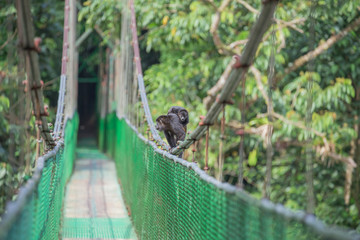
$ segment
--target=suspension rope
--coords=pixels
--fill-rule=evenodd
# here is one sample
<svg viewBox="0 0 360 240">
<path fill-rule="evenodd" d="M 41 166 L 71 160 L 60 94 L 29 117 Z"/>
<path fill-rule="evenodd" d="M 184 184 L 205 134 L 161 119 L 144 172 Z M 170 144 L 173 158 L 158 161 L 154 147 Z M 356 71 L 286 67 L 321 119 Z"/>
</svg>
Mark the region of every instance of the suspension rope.
<svg viewBox="0 0 360 240">
<path fill-rule="evenodd" d="M 264 198 L 270 199 L 270 194 L 272 166 L 272 161 L 273 151 L 271 139 L 272 137 L 273 127 L 272 123 L 273 121 L 272 114 L 273 110 L 272 93 L 272 86 L 274 81 L 275 75 L 275 34 L 276 32 L 274 23 L 272 27 L 271 40 L 271 52 L 269 61 L 268 74 L 268 104 L 267 106 L 268 118 L 267 133 L 265 141 L 266 149 L 266 167 L 265 178 L 263 188 L 263 194 L 262 192 Z"/>
<path fill-rule="evenodd" d="M 306 152 L 305 156 L 306 160 L 306 172 L 307 194 L 307 201 L 306 212 L 309 214 L 313 214 L 315 210 L 315 203 L 313 183 L 313 161 L 312 138 L 310 130 L 312 126 L 312 120 L 313 90 L 313 76 L 312 76 L 314 69 L 314 59 L 311 59 L 308 64 L 309 77 L 307 85 L 307 95 L 306 114 L 305 118 L 306 132 L 306 147 L 305 152 Z M 311 5 L 309 17 L 310 23 L 310 33 L 309 50 L 313 51 L 315 43 L 315 32 L 314 25 L 315 23 L 314 18 L 315 6 L 316 4 L 314 0 L 312 0 Z"/>
<path fill-rule="evenodd" d="M 155 128 L 152 118 L 146 94 L 144 83 L 142 70 L 140 58 L 140 53 L 139 49 L 137 33 L 136 28 L 136 20 L 134 6 L 134 1 L 130 0 L 131 20 L 132 42 L 132 44 L 134 52 L 134 61 L 136 66 L 136 70 L 138 82 L 139 90 L 143 107 L 144 109 L 146 119 L 154 140 L 164 148 L 167 150 L 169 150 L 168 146 L 162 139 Z"/>
<path fill-rule="evenodd" d="M 245 77 L 242 81 L 242 90 L 240 107 L 241 115 L 241 124 L 242 130 L 240 136 L 239 155 L 239 167 L 238 186 L 241 188 L 243 188 L 243 181 L 244 175 L 243 171 L 244 171 L 243 167 L 245 156 L 244 148 L 245 126 L 245 87 L 246 79 Z"/>
<path fill-rule="evenodd" d="M 226 105 L 224 102 L 222 111 L 221 128 L 220 138 L 219 151 L 219 169 L 218 180 L 221 181 L 223 180 L 223 168 L 225 155 L 223 152 L 223 145 L 226 138 L 225 137 L 225 113 Z"/>
<path fill-rule="evenodd" d="M 68 56 L 67 52 L 69 44 L 68 43 L 68 37 L 70 28 L 69 25 L 69 15 L 70 9 L 69 0 L 65 0 L 64 15 L 64 26 L 63 30 L 64 30 L 63 38 L 62 61 L 60 81 L 57 110 L 56 119 L 54 129 L 54 137 L 56 141 L 60 138 L 58 137 L 63 137 L 63 130 L 64 110 L 64 104 L 66 88 L 67 76 L 66 77 L 67 67 Z"/>
</svg>

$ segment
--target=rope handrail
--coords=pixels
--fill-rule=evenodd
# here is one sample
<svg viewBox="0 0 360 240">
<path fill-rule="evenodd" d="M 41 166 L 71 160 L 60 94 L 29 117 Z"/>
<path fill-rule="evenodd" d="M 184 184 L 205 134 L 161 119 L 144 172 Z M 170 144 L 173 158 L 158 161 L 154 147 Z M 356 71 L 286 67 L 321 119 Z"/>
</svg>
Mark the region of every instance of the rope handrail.
<svg viewBox="0 0 360 240">
<path fill-rule="evenodd" d="M 141 64 L 140 53 L 139 49 L 137 33 L 136 28 L 136 21 L 134 5 L 134 1 L 130 0 L 129 2 L 130 6 L 131 18 L 132 43 L 134 54 L 134 61 L 136 66 L 136 70 L 138 82 L 139 91 L 143 105 L 144 110 L 146 119 L 151 132 L 154 139 L 157 143 L 161 145 L 164 149 L 169 150 L 169 148 L 167 144 L 163 141 L 156 129 L 155 129 L 150 110 L 148 103 L 145 87 L 143 77 L 142 69 Z"/>
<path fill-rule="evenodd" d="M 239 84 L 243 79 L 248 70 L 248 68 L 252 63 L 256 52 L 264 34 L 271 25 L 273 16 L 278 2 L 278 0 L 267 0 L 263 2 L 263 6 L 260 14 L 250 34 L 249 39 L 246 44 L 242 56 L 234 56 L 236 62 L 233 66 L 233 68 L 229 75 L 229 77 L 224 86 L 218 98 L 213 104 L 205 117 L 202 121 L 202 124 L 195 129 L 179 146 L 171 150 L 171 153 L 175 155 L 180 153 L 184 149 L 189 148 L 193 142 L 201 138 L 209 125 L 212 125 L 221 111 L 223 103 L 229 100 Z"/>
<path fill-rule="evenodd" d="M 17 197 L 16 201 L 7 203 L 5 212 L 3 216 L 2 215 L 2 220 L 0 226 L 0 239 L 3 239 L 4 235 L 2 234 L 7 234 L 10 228 L 25 206 L 30 197 L 36 189 L 40 181 L 45 164 L 47 160 L 55 156 L 61 147 L 63 147 L 64 143 L 63 141 L 58 141 L 54 148 L 41 157 L 37 160 L 37 164 L 33 175 L 26 183 L 26 184 L 19 189 L 19 193 Z"/>
</svg>

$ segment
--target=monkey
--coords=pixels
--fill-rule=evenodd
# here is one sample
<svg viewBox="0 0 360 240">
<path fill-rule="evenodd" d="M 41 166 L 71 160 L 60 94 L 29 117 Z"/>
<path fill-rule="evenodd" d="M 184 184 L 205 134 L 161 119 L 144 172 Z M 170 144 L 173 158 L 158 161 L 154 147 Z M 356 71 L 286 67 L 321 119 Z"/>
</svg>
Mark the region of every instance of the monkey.
<svg viewBox="0 0 360 240">
<path fill-rule="evenodd" d="M 176 146 L 178 141 L 184 141 L 186 133 L 184 128 L 179 117 L 175 114 L 174 113 L 170 113 L 168 114 L 159 116 L 156 120 L 156 124 L 155 128 L 159 131 L 163 131 L 166 138 L 171 148 L 177 147 Z M 182 153 L 178 156 L 182 158 Z"/>
<path fill-rule="evenodd" d="M 179 118 L 182 125 L 186 134 L 187 131 L 187 126 L 186 126 L 189 122 L 188 112 L 185 108 L 178 106 L 173 106 L 168 110 L 168 114 L 171 113 L 176 114 Z"/>
</svg>

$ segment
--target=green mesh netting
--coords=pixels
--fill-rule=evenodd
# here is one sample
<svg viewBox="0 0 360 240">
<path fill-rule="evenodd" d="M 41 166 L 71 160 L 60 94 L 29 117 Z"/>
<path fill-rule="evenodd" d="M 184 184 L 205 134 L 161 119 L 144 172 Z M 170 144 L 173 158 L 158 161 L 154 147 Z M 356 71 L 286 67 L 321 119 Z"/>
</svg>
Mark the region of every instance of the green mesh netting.
<svg viewBox="0 0 360 240">
<path fill-rule="evenodd" d="M 0 239 L 58 239 L 60 230 L 64 192 L 66 182 L 71 174 L 73 165 L 78 125 L 79 121 L 77 113 L 72 120 L 67 121 L 65 132 L 65 141 L 64 145 L 58 145 L 56 149 L 46 157 L 39 159 L 37 169 L 33 176 L 20 191 L 18 198 L 14 203 L 8 205 L 7 211 L 2 222 L 0 222 Z"/>
<path fill-rule="evenodd" d="M 275 205 L 267 201 L 259 201 L 232 186 L 218 182 L 201 171 L 195 164 L 184 161 L 157 149 L 155 144 L 146 140 L 140 135 L 124 120 L 120 120 L 112 113 L 105 121 L 109 124 L 104 124 L 103 137 L 107 141 L 104 145 L 108 153 L 113 153 L 119 178 L 121 182 L 124 197 L 136 231 L 140 239 L 277 239 L 357 239 L 358 236 L 351 236 L 343 231 L 327 227 L 314 218 L 301 212 L 297 213 L 290 211 L 279 205 Z M 20 192 L 18 199 L 7 208 L 7 213 L 0 225 L 0 239 L 58 239 L 61 226 L 61 209 L 63 204 L 64 190 L 66 182 L 72 172 L 78 122 L 77 114 L 72 120 L 68 121 L 65 132 L 65 147 L 58 145 L 55 151 L 39 162 L 39 170 Z M 129 235 L 120 231 L 118 236 L 127 237 Z M 83 237 L 89 237 L 86 228 Z M 79 220 L 79 225 L 87 223 Z M 104 235 L 97 236 L 103 238 L 109 237 Z M 92 154 L 87 150 L 83 154 Z"/>
<path fill-rule="evenodd" d="M 164 152 L 157 150 L 155 145 L 142 138 L 125 120 L 116 119 L 116 144 L 114 157 L 125 201 L 129 209 L 136 232 L 140 239 L 247 239 L 251 240 L 266 239 L 352 239 L 348 235 L 325 227 L 322 223 L 314 218 L 303 213 L 297 213 L 290 211 L 279 205 L 275 205 L 268 201 L 259 201 L 232 186 L 220 183 L 205 174 L 193 164 L 172 157 Z"/>
</svg>

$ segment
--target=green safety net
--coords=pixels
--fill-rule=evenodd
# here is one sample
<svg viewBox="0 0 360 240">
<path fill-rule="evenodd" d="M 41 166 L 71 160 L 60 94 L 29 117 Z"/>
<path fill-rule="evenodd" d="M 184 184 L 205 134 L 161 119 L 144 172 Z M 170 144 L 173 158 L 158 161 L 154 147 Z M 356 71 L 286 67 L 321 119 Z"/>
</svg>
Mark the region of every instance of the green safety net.
<svg viewBox="0 0 360 240">
<path fill-rule="evenodd" d="M 233 186 L 219 182 L 205 173 L 197 167 L 195 163 L 190 163 L 176 157 L 158 149 L 156 145 L 144 138 L 126 121 L 113 116 L 108 117 L 115 121 L 115 131 L 113 123 L 109 127 L 110 134 L 116 133 L 115 141 L 105 146 L 115 148 L 114 158 L 122 188 L 124 198 L 132 219 L 136 233 L 140 239 L 246 239 L 250 240 L 267 239 L 277 240 L 282 239 L 354 239 L 347 232 L 334 228 L 329 228 L 314 217 L 303 212 L 293 212 L 280 205 L 276 205 L 266 200 L 257 200 Z"/>
<path fill-rule="evenodd" d="M 198 168 L 196 164 L 187 162 L 159 149 L 154 143 L 147 140 L 129 123 L 123 119 L 119 120 L 113 112 L 104 119 L 103 131 L 104 147 L 107 153 L 113 156 L 126 205 L 138 238 L 145 239 L 240 239 L 248 240 L 267 239 L 358 239 L 358 235 L 348 233 L 335 227 L 329 228 L 314 217 L 301 212 L 293 212 L 280 205 L 276 205 L 266 200 L 257 200 L 241 190 L 228 184 L 220 183 Z M 65 145 L 60 144 L 51 152 L 39 159 L 39 163 L 35 174 L 20 191 L 18 199 L 8 206 L 6 215 L 0 225 L 0 239 L 59 239 L 61 226 L 61 209 L 63 205 L 65 185 L 72 172 L 78 124 L 78 115 L 68 121 L 65 130 Z M 123 232 L 121 226 L 125 223 L 115 220 L 110 225 L 116 225 L 120 236 Z M 88 222 L 78 219 L 76 223 L 68 222 L 62 224 L 88 225 Z M 98 230 L 108 232 L 107 225 L 96 224 Z M 99 234 L 97 238 L 108 238 L 107 234 Z M 80 154 L 94 154 L 88 149 Z M 76 237 L 71 232 L 67 232 L 68 237 Z M 83 237 L 90 237 L 84 231 Z"/>
<path fill-rule="evenodd" d="M 61 228 L 61 224 L 62 208 L 66 183 L 72 172 L 76 143 L 77 134 L 79 119 L 76 113 L 72 119 L 68 120 L 65 129 L 65 135 L 64 144 L 58 143 L 55 149 L 38 159 L 37 167 L 33 176 L 20 191 L 17 200 L 7 205 L 6 212 L 3 219 L 0 223 L 0 239 L 22 239 L 26 240 L 37 239 L 59 239 L 59 232 Z"/>
</svg>

